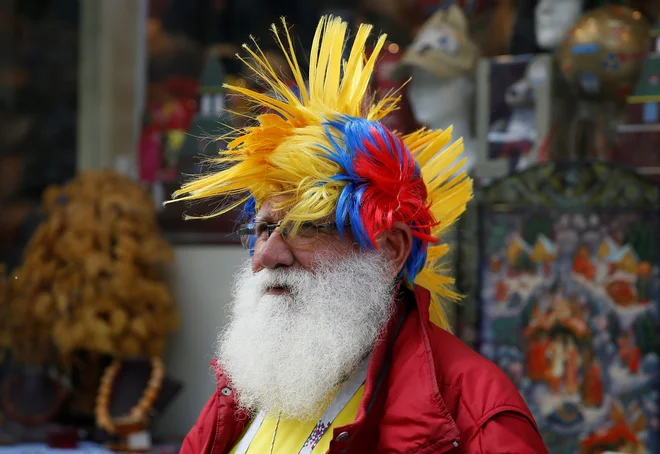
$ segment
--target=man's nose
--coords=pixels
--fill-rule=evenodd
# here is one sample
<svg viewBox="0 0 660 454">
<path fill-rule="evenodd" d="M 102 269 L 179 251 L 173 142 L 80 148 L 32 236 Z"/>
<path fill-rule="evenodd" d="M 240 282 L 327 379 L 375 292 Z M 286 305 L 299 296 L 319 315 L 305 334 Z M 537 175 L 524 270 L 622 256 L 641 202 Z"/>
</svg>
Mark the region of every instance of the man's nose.
<svg viewBox="0 0 660 454">
<path fill-rule="evenodd" d="M 270 235 L 268 239 L 255 243 L 254 252 L 252 256 L 252 268 L 253 272 L 257 272 L 263 269 L 275 269 L 284 266 L 288 267 L 294 264 L 295 258 L 291 249 L 277 229 Z"/>
</svg>

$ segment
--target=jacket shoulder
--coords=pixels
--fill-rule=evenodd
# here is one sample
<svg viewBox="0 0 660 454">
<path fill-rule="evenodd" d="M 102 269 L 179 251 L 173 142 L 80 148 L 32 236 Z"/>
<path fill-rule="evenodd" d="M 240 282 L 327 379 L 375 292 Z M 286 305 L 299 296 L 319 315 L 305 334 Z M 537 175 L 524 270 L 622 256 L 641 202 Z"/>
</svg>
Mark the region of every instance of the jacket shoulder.
<svg viewBox="0 0 660 454">
<path fill-rule="evenodd" d="M 454 335 L 433 325 L 427 327 L 428 339 L 435 366 L 436 375 L 441 395 L 459 423 L 458 419 L 469 418 L 476 427 L 481 427 L 491 418 L 500 413 L 509 412 L 517 413 L 529 420 L 532 425 L 536 427 L 533 417 L 520 393 L 508 376 L 495 364 L 470 348 Z"/>
<path fill-rule="evenodd" d="M 201 411 L 195 424 L 187 434 L 181 447 L 180 454 L 199 454 L 208 450 L 206 448 L 212 443 L 215 433 L 216 424 L 218 419 L 218 409 L 217 394 L 215 391 Z"/>
</svg>

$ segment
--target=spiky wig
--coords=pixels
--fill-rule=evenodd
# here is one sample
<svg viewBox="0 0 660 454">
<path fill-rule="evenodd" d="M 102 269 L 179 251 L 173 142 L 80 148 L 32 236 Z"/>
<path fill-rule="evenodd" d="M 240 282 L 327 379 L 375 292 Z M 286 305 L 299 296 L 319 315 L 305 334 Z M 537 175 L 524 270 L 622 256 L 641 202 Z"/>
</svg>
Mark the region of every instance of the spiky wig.
<svg viewBox="0 0 660 454">
<path fill-rule="evenodd" d="M 193 178 L 173 194 L 173 199 L 189 201 L 219 197 L 226 201 L 221 208 L 205 217 L 217 216 L 244 205 L 247 216 L 253 216 L 265 200 L 282 195 L 284 201 L 278 208 L 284 210 L 283 225 L 295 232 L 302 222 L 335 219 L 339 225 L 349 224 L 355 239 L 364 250 L 376 248 L 376 236 L 392 228 L 394 222 L 405 222 L 413 231 L 413 249 L 400 276 L 409 285 L 417 284 L 428 289 L 433 295 L 430 312 L 432 321 L 442 328 L 449 328 L 442 301 L 459 299 L 452 287 L 453 281 L 439 262 L 448 251 L 448 244 L 440 242 L 440 236 L 463 212 L 472 195 L 472 181 L 462 169 L 464 162 L 459 160 L 463 147 L 462 138 L 451 144 L 451 126 L 446 130 L 420 130 L 404 136 L 389 130 L 379 121 L 398 106 L 399 97 L 394 93 L 375 103 L 368 95 L 372 71 L 387 37 L 380 36 L 368 57 L 365 50 L 372 26 L 362 24 L 355 35 L 348 59 L 343 59 L 347 34 L 347 23 L 330 15 L 320 20 L 312 44 L 307 82 L 296 58 L 292 40 L 284 20 L 282 34 L 274 24 L 272 30 L 295 79 L 295 91 L 278 74 L 256 43 L 253 48 L 242 46 L 250 58 L 238 57 L 269 87 L 272 94 L 259 93 L 244 87 L 224 85 L 227 89 L 245 97 L 257 107 L 267 108 L 268 112 L 256 115 L 255 124 L 234 132 L 226 150 L 212 160 L 221 170 Z"/>
</svg>

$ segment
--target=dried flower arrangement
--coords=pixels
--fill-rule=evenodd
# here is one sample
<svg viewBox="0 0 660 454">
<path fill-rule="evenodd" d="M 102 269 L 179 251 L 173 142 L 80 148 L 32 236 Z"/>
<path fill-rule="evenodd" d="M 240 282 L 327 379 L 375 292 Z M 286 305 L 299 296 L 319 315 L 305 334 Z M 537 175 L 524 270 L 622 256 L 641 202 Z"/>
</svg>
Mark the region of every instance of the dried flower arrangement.
<svg viewBox="0 0 660 454">
<path fill-rule="evenodd" d="M 80 174 L 66 185 L 49 187 L 43 195 L 43 220 L 25 250 L 22 265 L 12 272 L 8 282 L 9 294 L 6 309 L 7 323 L 4 332 L 0 332 L 0 342 L 7 344 L 17 361 L 34 364 L 42 364 L 52 359 L 53 348 L 65 365 L 77 351 L 87 351 L 117 358 L 133 356 L 163 356 L 167 335 L 177 328 L 178 320 L 171 294 L 161 275 L 163 266 L 173 259 L 173 251 L 159 232 L 153 200 L 143 188 L 125 176 L 112 171 L 88 171 Z"/>
</svg>

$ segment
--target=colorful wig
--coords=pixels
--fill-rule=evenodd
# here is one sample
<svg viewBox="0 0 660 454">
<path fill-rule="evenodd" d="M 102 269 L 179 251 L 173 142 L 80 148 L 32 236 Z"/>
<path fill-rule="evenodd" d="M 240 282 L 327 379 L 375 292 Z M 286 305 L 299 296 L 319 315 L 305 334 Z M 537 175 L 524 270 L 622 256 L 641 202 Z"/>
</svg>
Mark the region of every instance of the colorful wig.
<svg viewBox="0 0 660 454">
<path fill-rule="evenodd" d="M 194 178 L 173 194 L 174 199 L 191 201 L 219 197 L 225 201 L 218 210 L 205 217 L 218 216 L 242 205 L 250 218 L 265 201 L 275 196 L 285 195 L 279 209 L 285 210 L 282 223 L 294 232 L 304 222 L 334 219 L 339 225 L 350 224 L 354 238 L 364 250 L 375 249 L 378 234 L 391 229 L 394 222 L 405 222 L 413 231 L 413 248 L 400 277 L 409 285 L 418 284 L 432 293 L 431 318 L 439 327 L 450 328 L 442 304 L 443 300 L 457 300 L 459 296 L 452 289 L 453 279 L 444 273 L 440 261 L 449 249 L 439 237 L 463 212 L 472 195 L 472 182 L 462 169 L 465 162 L 459 160 L 463 147 L 461 139 L 451 144 L 451 129 L 434 131 L 425 129 L 403 136 L 387 129 L 380 120 L 396 108 L 399 97 L 394 93 L 377 102 L 369 97 L 369 87 L 374 66 L 385 41 L 385 35 L 380 36 L 371 55 L 367 56 L 365 50 L 372 26 L 362 25 L 355 35 L 348 59 L 344 59 L 348 25 L 339 18 L 325 17 L 320 20 L 312 45 L 307 82 L 303 77 L 284 19 L 282 35 L 273 24 L 272 30 L 295 79 L 296 89 L 281 79 L 256 43 L 254 49 L 243 45 L 250 58 L 239 57 L 270 90 L 271 94 L 260 93 L 244 87 L 230 86 L 226 88 L 245 97 L 259 108 L 267 108 L 268 112 L 256 115 L 255 124 L 234 132 L 226 150 L 211 161 L 220 170 Z"/>
</svg>

